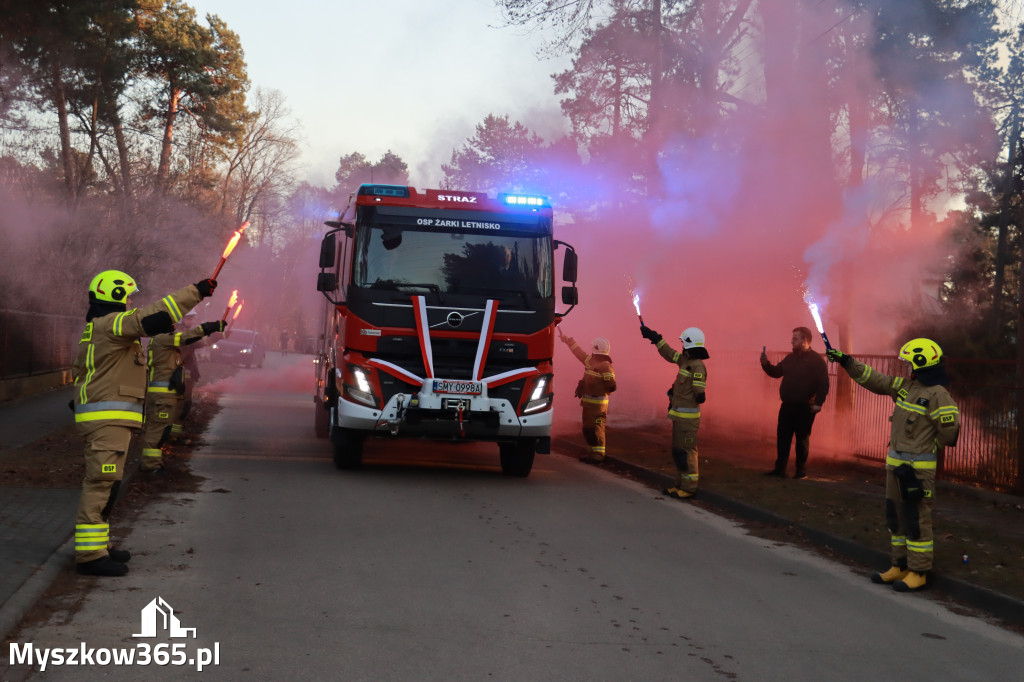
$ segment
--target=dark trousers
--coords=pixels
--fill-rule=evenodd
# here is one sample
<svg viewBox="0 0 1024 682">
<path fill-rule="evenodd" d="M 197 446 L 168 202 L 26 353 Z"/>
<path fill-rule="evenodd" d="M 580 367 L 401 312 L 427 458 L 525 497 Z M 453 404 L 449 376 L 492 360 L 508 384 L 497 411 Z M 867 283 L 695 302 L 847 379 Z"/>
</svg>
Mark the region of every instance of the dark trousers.
<svg viewBox="0 0 1024 682">
<path fill-rule="evenodd" d="M 809 404 L 799 403 L 782 403 L 779 410 L 777 430 L 777 458 L 775 466 L 776 471 L 784 472 L 788 462 L 791 444 L 795 435 L 796 473 L 804 472 L 809 453 L 809 441 L 815 414 L 811 412 Z"/>
</svg>

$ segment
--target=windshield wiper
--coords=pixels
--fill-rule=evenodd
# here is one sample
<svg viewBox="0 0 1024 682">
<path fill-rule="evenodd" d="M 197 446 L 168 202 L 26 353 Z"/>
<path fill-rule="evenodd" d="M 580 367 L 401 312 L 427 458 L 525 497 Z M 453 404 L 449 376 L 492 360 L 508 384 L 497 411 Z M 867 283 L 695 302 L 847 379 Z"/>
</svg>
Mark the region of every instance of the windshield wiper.
<svg viewBox="0 0 1024 682">
<path fill-rule="evenodd" d="M 418 283 L 400 282 L 392 280 L 378 280 L 369 287 L 375 289 L 400 290 L 408 288 L 419 289 L 425 289 L 435 294 L 440 303 L 444 303 L 444 299 L 443 294 L 439 286 L 433 283 Z"/>
<path fill-rule="evenodd" d="M 500 299 L 504 297 L 515 296 L 522 297 L 524 308 L 530 308 L 529 295 L 525 288 L 515 289 L 480 287 L 460 285 L 458 288 L 460 293 L 469 291 L 482 293 L 491 296 L 489 295 L 497 294 L 493 297 Z"/>
</svg>

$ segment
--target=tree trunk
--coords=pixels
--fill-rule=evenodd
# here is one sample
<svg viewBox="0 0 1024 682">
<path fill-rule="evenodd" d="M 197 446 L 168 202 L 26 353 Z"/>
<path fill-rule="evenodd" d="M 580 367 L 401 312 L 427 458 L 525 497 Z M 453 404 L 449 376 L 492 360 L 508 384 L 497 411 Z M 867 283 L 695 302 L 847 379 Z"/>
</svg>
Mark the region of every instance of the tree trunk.
<svg viewBox="0 0 1024 682">
<path fill-rule="evenodd" d="M 112 94 L 112 89 L 108 80 L 104 77 L 103 86 L 103 94 L 108 117 L 113 128 L 118 155 L 121 186 L 121 193 L 126 197 L 132 196 L 132 179 L 128 149 L 118 105 L 116 98 Z"/>
<path fill-rule="evenodd" d="M 157 186 L 163 191 L 166 187 L 166 183 L 169 170 L 172 148 L 174 126 L 178 110 L 178 106 L 182 91 L 172 85 L 165 120 L 164 134 L 162 139 L 160 157 L 156 178 Z"/>
<path fill-rule="evenodd" d="M 59 60 L 55 58 L 51 63 L 51 86 L 53 99 L 57 110 L 59 133 L 61 148 L 60 152 L 62 168 L 64 175 L 64 183 L 68 198 L 74 200 L 76 196 L 76 176 L 70 136 L 70 128 L 68 122 L 68 105 L 61 73 L 61 66 Z"/>
<path fill-rule="evenodd" d="M 1014 181 L 1018 158 L 1017 149 L 1020 132 L 1020 114 L 1018 104 L 1014 101 L 1011 116 L 1011 132 L 1007 146 L 1007 162 L 1004 177 L 1004 184 L 1000 201 L 1000 214 L 997 245 L 994 266 L 992 321 L 991 334 L 998 339 L 1003 338 L 1004 306 L 1005 271 L 1008 259 L 1008 235 L 1011 219 L 1011 209 Z"/>
</svg>

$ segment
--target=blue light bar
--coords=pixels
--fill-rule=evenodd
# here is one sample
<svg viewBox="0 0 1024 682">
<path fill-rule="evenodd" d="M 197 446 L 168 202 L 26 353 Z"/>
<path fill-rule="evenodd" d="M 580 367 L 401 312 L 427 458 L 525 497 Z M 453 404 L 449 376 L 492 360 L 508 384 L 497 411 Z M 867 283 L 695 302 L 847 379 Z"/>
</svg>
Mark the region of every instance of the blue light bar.
<svg viewBox="0 0 1024 682">
<path fill-rule="evenodd" d="M 408 186 L 390 185 L 383 185 L 365 184 L 360 186 L 358 193 L 362 195 L 383 196 L 409 198 L 410 192 Z"/>
<path fill-rule="evenodd" d="M 534 208 L 541 207 L 545 207 L 550 205 L 547 197 L 532 195 L 504 194 L 500 195 L 500 198 L 506 205 Z"/>
</svg>

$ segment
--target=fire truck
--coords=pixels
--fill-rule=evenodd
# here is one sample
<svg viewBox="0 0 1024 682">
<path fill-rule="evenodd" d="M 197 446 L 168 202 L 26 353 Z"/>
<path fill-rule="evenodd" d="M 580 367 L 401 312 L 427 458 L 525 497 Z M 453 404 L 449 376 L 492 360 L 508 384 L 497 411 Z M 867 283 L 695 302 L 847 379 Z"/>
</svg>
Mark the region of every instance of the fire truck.
<svg viewBox="0 0 1024 682">
<path fill-rule="evenodd" d="M 346 470 L 361 466 L 364 440 L 370 436 L 497 443 L 502 472 L 510 476 L 528 477 L 537 452 L 549 453 L 552 421 L 554 326 L 578 303 L 576 250 L 553 237 L 552 208 L 547 198 L 539 196 L 417 189 L 406 186 L 361 184 L 321 242 L 317 289 L 325 295 L 322 329 L 316 359 L 316 429 L 318 437 L 331 437 L 335 467 Z M 555 255 L 563 247 L 561 304 L 569 309 L 556 313 Z"/>
</svg>

